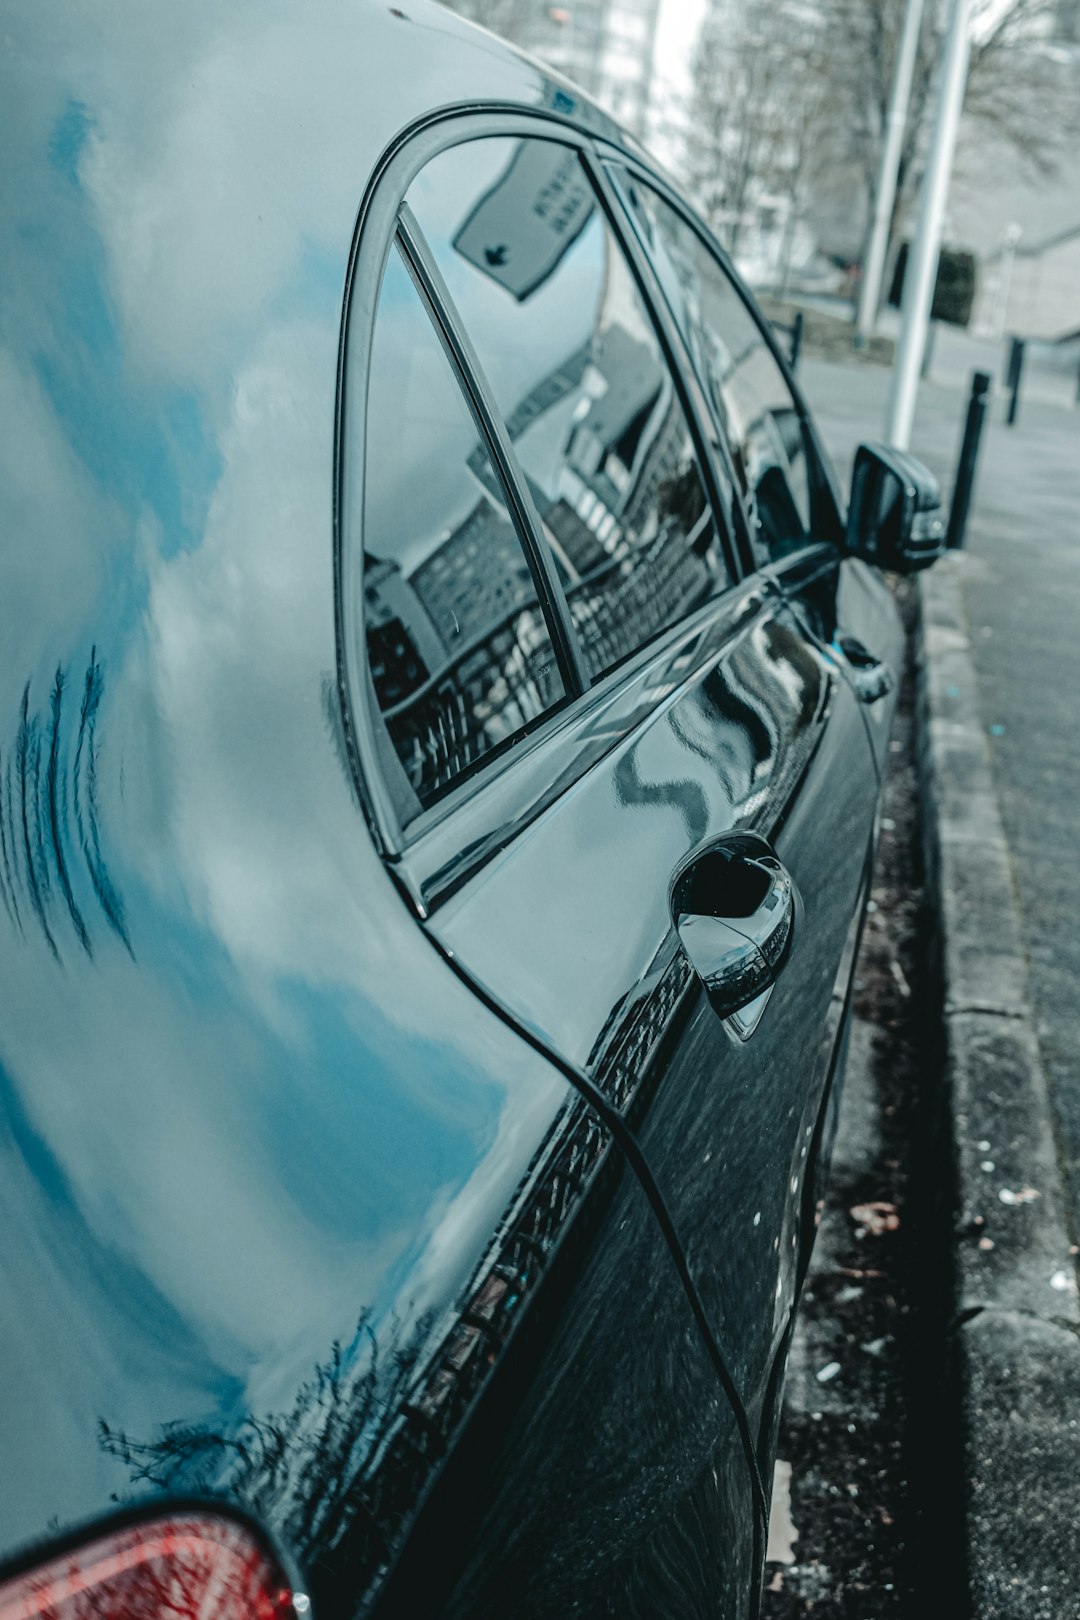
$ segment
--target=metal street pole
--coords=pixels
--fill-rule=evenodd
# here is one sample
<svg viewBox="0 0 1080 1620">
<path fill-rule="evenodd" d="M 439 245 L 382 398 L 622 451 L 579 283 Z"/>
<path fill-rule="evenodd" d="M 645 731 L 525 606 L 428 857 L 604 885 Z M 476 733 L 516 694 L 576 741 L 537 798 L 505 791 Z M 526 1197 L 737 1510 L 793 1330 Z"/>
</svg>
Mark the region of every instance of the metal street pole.
<svg viewBox="0 0 1080 1620">
<path fill-rule="evenodd" d="M 970 46 L 970 0 L 951 0 L 951 12 L 942 65 L 934 127 L 927 168 L 922 184 L 917 225 L 905 272 L 900 333 L 886 418 L 885 439 L 899 450 L 908 447 L 940 250 L 943 219 L 965 89 Z"/>
<path fill-rule="evenodd" d="M 919 38 L 924 0 L 908 0 L 898 44 L 896 64 L 888 109 L 883 132 L 883 147 L 875 197 L 874 218 L 865 262 L 860 280 L 855 330 L 855 345 L 862 346 L 872 331 L 876 320 L 898 178 L 899 164 Z"/>
</svg>

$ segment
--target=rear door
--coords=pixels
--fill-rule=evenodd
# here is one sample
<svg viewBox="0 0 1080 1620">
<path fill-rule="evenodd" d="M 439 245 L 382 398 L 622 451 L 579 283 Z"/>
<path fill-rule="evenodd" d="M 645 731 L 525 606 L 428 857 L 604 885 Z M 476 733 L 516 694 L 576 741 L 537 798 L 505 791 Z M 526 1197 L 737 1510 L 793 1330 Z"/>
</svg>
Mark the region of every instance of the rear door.
<svg viewBox="0 0 1080 1620">
<path fill-rule="evenodd" d="M 435 939 L 519 1023 L 594 1083 L 639 1133 L 754 1430 L 767 1414 L 773 1369 L 790 1321 L 814 1210 L 810 1168 L 850 967 L 876 797 L 872 757 L 854 691 L 809 635 L 768 566 L 749 567 L 733 520 L 746 513 L 728 453 L 691 369 L 672 365 L 684 342 L 641 250 L 631 247 L 612 185 L 566 133 L 536 135 L 534 122 L 442 150 L 411 181 L 403 219 L 406 259 L 442 315 L 507 450 L 507 470 L 548 572 L 536 594 L 570 631 L 555 690 L 556 634 L 531 659 L 525 595 L 502 604 L 518 645 L 514 658 L 493 661 L 484 625 L 461 631 L 462 603 L 424 578 L 423 622 L 463 636 L 463 671 L 484 696 L 465 722 L 459 694 L 428 672 L 406 692 L 375 688 L 398 821 L 388 840 L 395 870 Z M 700 869 L 712 915 L 747 915 L 714 859 L 718 842 L 750 834 L 766 840 L 801 893 L 803 912 L 775 990 L 750 1021 L 718 1017 L 674 930 L 669 889 L 676 872 Z M 746 1501 L 746 1471 L 736 1446 L 726 1446 L 718 1465 L 724 1495 Z M 750 1517 L 735 1525 L 728 1570 L 750 1568 Z M 554 696 L 527 715 L 513 693 L 519 679 Z M 475 456 L 468 462 L 480 489 L 492 475 Z M 807 507 L 800 549 L 811 544 Z"/>
</svg>

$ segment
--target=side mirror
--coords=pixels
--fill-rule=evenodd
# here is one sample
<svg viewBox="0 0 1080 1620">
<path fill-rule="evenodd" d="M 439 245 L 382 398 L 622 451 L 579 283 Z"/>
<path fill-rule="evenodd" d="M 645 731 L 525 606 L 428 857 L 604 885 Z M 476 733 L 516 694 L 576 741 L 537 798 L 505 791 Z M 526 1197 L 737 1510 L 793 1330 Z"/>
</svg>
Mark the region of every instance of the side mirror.
<svg viewBox="0 0 1080 1620">
<path fill-rule="evenodd" d="M 937 560 L 944 548 L 945 530 L 940 514 L 940 492 L 936 479 L 922 463 L 906 453 L 881 444 L 862 444 L 856 453 L 846 531 L 847 552 L 881 568 L 908 575 L 927 567 Z"/>
</svg>

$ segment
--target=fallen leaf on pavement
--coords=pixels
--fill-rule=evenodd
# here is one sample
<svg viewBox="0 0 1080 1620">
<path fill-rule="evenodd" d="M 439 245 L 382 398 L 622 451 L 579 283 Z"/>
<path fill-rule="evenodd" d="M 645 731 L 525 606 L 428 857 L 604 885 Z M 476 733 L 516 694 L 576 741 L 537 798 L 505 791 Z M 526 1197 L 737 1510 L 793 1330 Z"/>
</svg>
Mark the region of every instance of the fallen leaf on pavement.
<svg viewBox="0 0 1080 1620">
<path fill-rule="evenodd" d="M 900 1225 L 900 1219 L 895 1205 L 884 1201 L 874 1201 L 863 1204 L 859 1204 L 850 1208 L 849 1215 L 856 1224 L 865 1227 L 871 1236 L 879 1236 L 886 1232 L 897 1230 Z"/>
</svg>

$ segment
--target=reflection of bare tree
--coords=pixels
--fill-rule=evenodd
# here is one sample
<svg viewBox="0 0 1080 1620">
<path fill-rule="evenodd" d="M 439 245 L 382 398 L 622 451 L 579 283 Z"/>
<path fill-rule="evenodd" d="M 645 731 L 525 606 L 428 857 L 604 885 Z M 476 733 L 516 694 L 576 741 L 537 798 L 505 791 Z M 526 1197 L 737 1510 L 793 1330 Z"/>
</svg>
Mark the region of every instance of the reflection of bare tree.
<svg viewBox="0 0 1080 1620">
<path fill-rule="evenodd" d="M 31 904 L 53 955 L 59 960 L 59 953 L 46 917 L 45 902 L 49 890 L 48 869 L 43 850 L 32 847 L 30 823 L 32 817 L 34 829 L 33 844 L 37 845 L 37 833 L 40 826 L 37 801 L 30 795 L 31 760 L 39 762 L 40 756 L 39 724 L 36 715 L 31 721 L 28 714 L 29 682 L 23 692 L 16 746 L 16 771 L 19 789 L 22 847 L 25 853 L 25 871 Z M 35 784 L 40 784 L 40 770 L 34 767 L 33 776 Z"/>
<path fill-rule="evenodd" d="M 61 810 L 59 794 L 59 766 L 64 673 L 58 666 L 50 698 L 51 724 L 47 780 L 50 839 L 55 855 L 58 881 L 79 942 L 86 951 L 90 952 L 89 938 L 81 912 L 74 897 L 61 835 Z"/>
<path fill-rule="evenodd" d="M 2 878 L 0 882 L 0 894 L 10 920 L 22 931 L 22 923 L 15 886 L 12 865 L 12 851 L 14 847 L 14 830 L 10 817 L 11 797 L 9 761 L 7 803 L 7 812 L 5 816 L 2 760 L 0 756 L 0 860 L 2 864 Z M 9 823 L 11 827 L 10 848 L 9 843 Z"/>
<path fill-rule="evenodd" d="M 97 789 L 97 720 L 103 689 L 103 672 L 96 660 L 96 648 L 92 648 L 90 661 L 85 678 L 73 777 L 75 812 L 81 846 L 98 901 L 110 924 L 131 953 L 131 946 L 125 923 L 123 904 L 110 879 L 101 854 L 98 826 Z M 86 804 L 85 825 L 80 798 L 80 784 L 84 779 Z M 85 744 L 86 771 L 81 774 L 79 768 Z"/>
<path fill-rule="evenodd" d="M 259 1417 L 247 1413 L 234 1428 L 178 1422 L 164 1424 L 154 1439 L 141 1443 L 99 1421 L 99 1440 L 103 1450 L 126 1465 L 133 1481 L 177 1494 L 226 1494 L 244 1503 L 259 1519 L 273 1525 L 306 1564 L 317 1588 L 319 1579 L 341 1581 L 339 1546 L 349 1530 L 348 1562 L 370 1580 L 389 1556 L 393 1526 L 376 1512 L 366 1465 L 384 1447 L 389 1430 L 400 1421 L 401 1410 L 430 1321 L 423 1319 L 405 1344 L 392 1329 L 386 1346 L 381 1348 L 365 1311 L 349 1345 L 334 1344 L 329 1357 L 301 1387 L 288 1411 Z"/>
<path fill-rule="evenodd" d="M 12 922 L 24 933 L 22 900 L 28 904 L 55 959 L 61 959 L 55 919 L 66 914 L 81 949 L 93 955 L 90 934 L 75 893 L 75 880 L 69 858 L 71 845 L 80 854 L 101 912 L 129 952 L 133 953 L 122 899 L 108 871 L 101 844 L 98 769 L 100 751 L 98 724 L 105 675 L 93 648 L 86 672 L 73 751 L 69 727 L 65 735 L 64 702 L 67 678 L 63 667 L 58 665 L 50 692 L 47 716 L 31 710 L 29 681 L 23 691 L 14 749 L 7 752 L 6 771 L 0 754 L 0 896 Z"/>
</svg>

